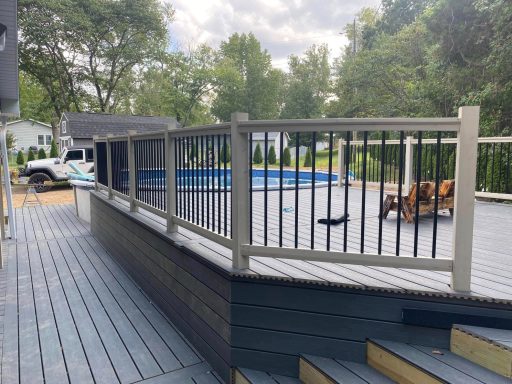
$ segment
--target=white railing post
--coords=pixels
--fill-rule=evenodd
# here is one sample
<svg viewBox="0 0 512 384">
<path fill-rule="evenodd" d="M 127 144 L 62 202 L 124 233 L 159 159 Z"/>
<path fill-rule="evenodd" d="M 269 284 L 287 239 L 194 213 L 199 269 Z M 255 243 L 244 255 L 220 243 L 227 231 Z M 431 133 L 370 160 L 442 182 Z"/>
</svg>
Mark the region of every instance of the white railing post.
<svg viewBox="0 0 512 384">
<path fill-rule="evenodd" d="M 177 168 L 176 170 L 175 145 L 175 138 L 171 136 L 171 132 L 169 131 L 176 129 L 177 125 L 175 120 L 168 125 L 168 130 L 165 137 L 165 158 L 167 182 L 166 189 L 167 211 L 167 233 L 173 233 L 178 231 L 178 225 L 173 220 L 173 218 L 176 214 L 176 174 Z"/>
<path fill-rule="evenodd" d="M 129 204 L 131 212 L 137 212 L 137 206 L 135 205 L 136 185 L 136 180 L 135 157 L 135 142 L 132 136 L 138 133 L 134 130 L 130 130 L 126 133 L 128 133 L 127 145 L 128 153 L 128 158 L 129 180 Z"/>
<path fill-rule="evenodd" d="M 345 173 L 344 166 L 344 141 L 343 139 L 339 139 L 338 144 L 338 184 L 337 182 L 338 187 L 342 187 L 343 185 L 343 177 Z"/>
<path fill-rule="evenodd" d="M 459 108 L 459 117 L 461 121 L 460 129 L 457 138 L 455 181 L 454 207 L 452 253 L 453 264 L 452 281 L 452 289 L 467 292 L 471 290 L 471 273 L 475 194 L 478 137 L 480 106 Z"/>
<path fill-rule="evenodd" d="M 111 135 L 107 135 L 106 143 L 107 155 L 107 179 L 108 195 L 108 199 L 112 200 L 114 197 L 112 190 L 112 158 L 111 143 L 110 138 L 114 136 L 110 134 Z"/>
<path fill-rule="evenodd" d="M 412 184 L 413 176 L 413 146 L 412 142 L 413 136 L 406 136 L 405 157 L 405 175 L 404 186 L 405 194 L 408 195 Z"/>
<path fill-rule="evenodd" d="M 232 113 L 231 120 L 231 196 L 232 215 L 231 219 L 232 237 L 232 264 L 235 269 L 244 269 L 249 268 L 249 257 L 242 255 L 241 246 L 249 243 L 249 176 L 249 159 L 248 136 L 246 133 L 240 133 L 238 129 L 239 121 L 248 121 L 248 113 Z"/>
</svg>

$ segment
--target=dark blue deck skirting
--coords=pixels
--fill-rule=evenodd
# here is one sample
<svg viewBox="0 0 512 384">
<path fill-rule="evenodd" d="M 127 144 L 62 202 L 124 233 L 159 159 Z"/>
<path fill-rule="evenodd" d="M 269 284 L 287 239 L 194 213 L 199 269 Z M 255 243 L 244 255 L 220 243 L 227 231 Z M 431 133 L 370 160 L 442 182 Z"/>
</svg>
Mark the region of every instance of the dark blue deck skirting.
<svg viewBox="0 0 512 384">
<path fill-rule="evenodd" d="M 172 240 L 157 223 L 139 214 L 129 212 L 125 206 L 107 200 L 103 194 L 92 193 L 92 232 L 176 325 L 227 383 L 231 378 L 230 368 L 238 366 L 287 375 L 298 375 L 298 355 L 302 353 L 362 362 L 366 357 L 366 338 L 375 338 L 445 348 L 449 346 L 449 328 L 452 323 L 462 323 L 466 317 L 475 325 L 486 324 L 494 319 L 512 324 L 512 307 L 507 304 L 493 303 L 449 297 L 438 297 L 324 286 L 297 282 L 259 279 L 253 277 L 235 276 L 193 251 L 198 242 L 184 238 L 179 239 L 182 245 Z"/>
</svg>

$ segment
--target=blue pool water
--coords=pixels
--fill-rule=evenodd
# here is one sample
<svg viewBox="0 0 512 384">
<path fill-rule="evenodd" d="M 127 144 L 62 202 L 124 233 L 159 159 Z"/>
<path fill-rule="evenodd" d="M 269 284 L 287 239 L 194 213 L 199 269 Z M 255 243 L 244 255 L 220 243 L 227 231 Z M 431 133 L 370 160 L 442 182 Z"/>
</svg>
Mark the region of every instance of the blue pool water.
<svg viewBox="0 0 512 384">
<path fill-rule="evenodd" d="M 179 187 L 189 187 L 208 189 L 216 188 L 224 189 L 225 185 L 230 190 L 231 184 L 231 169 L 227 169 L 224 176 L 224 169 L 206 170 L 186 170 L 182 169 L 178 170 L 177 181 Z M 282 184 L 284 189 L 294 188 L 298 181 L 299 188 L 307 188 L 312 186 L 313 176 L 312 171 L 299 171 L 297 176 L 295 171 L 289 170 L 284 170 Z M 149 189 L 156 188 L 161 188 L 165 181 L 165 170 L 139 170 L 138 173 L 139 184 Z M 263 190 L 265 186 L 265 171 L 262 169 L 252 169 L 252 184 L 253 190 Z M 280 171 L 273 169 L 267 171 L 267 187 L 270 189 L 278 189 L 280 185 Z M 327 186 L 329 177 L 328 172 L 316 171 L 314 175 L 316 187 Z M 331 183 L 337 183 L 337 174 L 331 173 Z"/>
</svg>

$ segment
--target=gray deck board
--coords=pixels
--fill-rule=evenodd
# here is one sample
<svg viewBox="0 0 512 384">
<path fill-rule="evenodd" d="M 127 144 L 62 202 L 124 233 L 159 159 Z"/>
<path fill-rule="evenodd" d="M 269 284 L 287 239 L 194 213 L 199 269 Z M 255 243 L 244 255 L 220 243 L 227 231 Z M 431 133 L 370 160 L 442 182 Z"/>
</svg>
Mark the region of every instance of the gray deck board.
<svg viewBox="0 0 512 384">
<path fill-rule="evenodd" d="M 6 241 L 6 268 L 0 272 L 0 351 L 2 383 L 130 383 L 185 382 L 198 383 L 221 382 L 211 368 L 198 353 L 91 235 L 87 225 L 75 217 L 72 206 L 37 206 L 16 210 L 18 239 Z M 5 304 L 2 296 L 5 291 Z"/>
</svg>

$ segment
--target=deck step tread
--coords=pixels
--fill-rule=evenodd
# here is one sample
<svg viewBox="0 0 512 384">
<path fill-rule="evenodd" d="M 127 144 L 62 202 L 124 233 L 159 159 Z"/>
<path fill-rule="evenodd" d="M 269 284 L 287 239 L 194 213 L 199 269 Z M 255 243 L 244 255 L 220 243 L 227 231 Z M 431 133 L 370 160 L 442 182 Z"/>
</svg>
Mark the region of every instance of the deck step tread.
<svg viewBox="0 0 512 384">
<path fill-rule="evenodd" d="M 454 328 L 474 336 L 492 343 L 503 347 L 512 351 L 512 330 L 508 330 L 492 328 L 473 326 L 461 325 L 457 324 L 452 326 Z"/>
<path fill-rule="evenodd" d="M 468 384 L 493 383 L 499 384 L 504 383 L 511 384 L 510 380 L 457 355 L 445 349 L 441 349 L 414 345 L 391 341 L 371 339 L 371 342 L 419 369 L 431 376 L 443 382 L 455 384 Z"/>
<path fill-rule="evenodd" d="M 373 368 L 365 364 L 351 362 L 330 358 L 308 355 L 301 355 L 301 357 L 317 368 L 319 370 L 332 381 L 336 383 L 366 384 L 370 383 L 391 384 L 394 382 Z"/>
<path fill-rule="evenodd" d="M 274 374 L 267 372 L 261 371 L 245 368 L 236 368 L 244 377 L 249 383 L 254 384 L 301 384 L 301 382 L 298 378 L 285 376 Z"/>
</svg>

